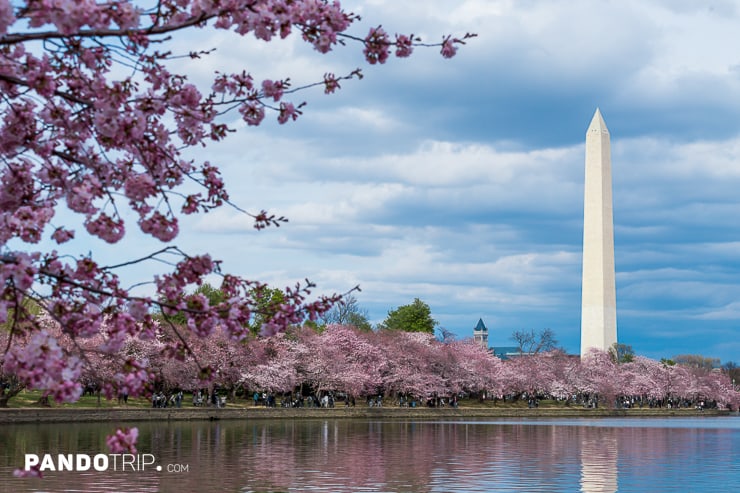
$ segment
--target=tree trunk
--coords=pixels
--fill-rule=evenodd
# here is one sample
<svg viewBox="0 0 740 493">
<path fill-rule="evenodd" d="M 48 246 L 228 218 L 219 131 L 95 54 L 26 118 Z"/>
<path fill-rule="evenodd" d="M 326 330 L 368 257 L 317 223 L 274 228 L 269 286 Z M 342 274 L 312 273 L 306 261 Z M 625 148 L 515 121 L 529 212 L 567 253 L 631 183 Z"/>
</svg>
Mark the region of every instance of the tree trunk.
<svg viewBox="0 0 740 493">
<path fill-rule="evenodd" d="M 8 406 L 9 400 L 19 394 L 26 387 L 23 385 L 16 385 L 17 381 L 13 378 L 9 384 L 8 388 L 5 387 L 6 383 L 4 381 L 0 388 L 0 408 L 7 408 Z"/>
</svg>

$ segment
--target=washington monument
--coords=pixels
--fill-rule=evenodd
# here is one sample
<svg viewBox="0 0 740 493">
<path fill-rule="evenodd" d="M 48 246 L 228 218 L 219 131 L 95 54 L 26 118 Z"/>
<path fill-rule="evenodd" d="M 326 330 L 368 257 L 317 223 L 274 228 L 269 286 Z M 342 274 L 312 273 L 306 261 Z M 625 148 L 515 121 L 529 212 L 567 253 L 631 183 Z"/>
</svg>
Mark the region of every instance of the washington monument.
<svg viewBox="0 0 740 493">
<path fill-rule="evenodd" d="M 615 275 L 611 165 L 609 132 L 599 109 L 597 109 L 587 130 L 585 150 L 584 232 L 583 241 L 582 305 L 581 322 L 581 358 L 591 349 L 609 350 L 617 340 Z"/>
</svg>

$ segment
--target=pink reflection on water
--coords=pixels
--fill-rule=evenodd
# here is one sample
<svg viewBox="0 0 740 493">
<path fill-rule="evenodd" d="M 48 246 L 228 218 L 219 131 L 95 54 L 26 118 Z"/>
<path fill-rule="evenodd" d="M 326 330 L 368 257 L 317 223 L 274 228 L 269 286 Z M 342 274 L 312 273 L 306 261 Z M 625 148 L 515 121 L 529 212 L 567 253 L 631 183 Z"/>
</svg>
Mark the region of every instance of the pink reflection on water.
<svg viewBox="0 0 740 493">
<path fill-rule="evenodd" d="M 105 452 L 105 437 L 110 425 L 52 425 L 0 427 L 0 492 L 22 493 L 29 491 L 144 491 L 181 492 L 185 491 L 282 492 L 478 492 L 498 491 L 529 492 L 591 492 L 660 491 L 660 485 L 711 484 L 731 473 L 735 483 L 723 481 L 729 487 L 737 486 L 740 470 L 732 461 L 740 430 L 678 429 L 568 423 L 494 422 L 421 422 L 346 420 L 227 421 L 180 423 L 140 423 L 139 451 L 155 455 L 162 471 L 95 473 L 46 473 L 43 480 L 12 478 L 12 470 L 22 465 L 24 452 Z M 187 467 L 176 472 L 166 468 L 173 465 Z"/>
</svg>

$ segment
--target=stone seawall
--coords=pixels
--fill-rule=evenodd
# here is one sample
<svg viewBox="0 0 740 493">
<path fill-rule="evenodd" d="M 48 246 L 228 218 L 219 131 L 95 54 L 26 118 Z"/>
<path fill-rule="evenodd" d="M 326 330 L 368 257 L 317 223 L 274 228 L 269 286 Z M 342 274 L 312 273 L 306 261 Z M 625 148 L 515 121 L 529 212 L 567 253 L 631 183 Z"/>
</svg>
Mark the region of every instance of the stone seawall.
<svg viewBox="0 0 740 493">
<path fill-rule="evenodd" d="M 344 418 L 381 419 L 439 419 L 462 418 L 577 418 L 620 417 L 648 417 L 663 418 L 667 417 L 728 416 L 731 412 L 712 410 L 699 411 L 690 409 L 594 409 L 572 408 L 540 408 L 536 409 L 506 408 L 369 408 L 365 407 L 324 409 L 318 408 L 226 408 L 222 409 L 189 407 L 157 409 L 145 408 L 78 408 L 50 409 L 42 408 L 0 409 L 0 423 L 7 424 L 39 423 L 99 422 L 218 420 L 293 419 L 340 419 Z"/>
</svg>

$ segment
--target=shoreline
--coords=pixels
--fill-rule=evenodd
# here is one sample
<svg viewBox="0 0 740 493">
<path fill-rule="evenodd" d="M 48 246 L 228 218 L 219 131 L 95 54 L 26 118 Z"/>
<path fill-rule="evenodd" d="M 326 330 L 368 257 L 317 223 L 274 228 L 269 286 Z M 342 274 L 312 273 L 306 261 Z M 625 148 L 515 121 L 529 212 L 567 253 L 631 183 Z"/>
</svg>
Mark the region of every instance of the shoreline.
<svg viewBox="0 0 740 493">
<path fill-rule="evenodd" d="M 252 408 L 141 408 L 134 409 L 120 408 L 50 408 L 24 408 L 0 409 L 0 423 L 5 424 L 100 422 L 165 421 L 265 420 L 270 419 L 394 419 L 404 420 L 451 418 L 597 418 L 620 417 L 650 418 L 733 416 L 738 414 L 724 410 L 666 409 L 597 409 L 575 408 L 538 408 L 534 409 L 514 408 L 379 408 L 360 407 L 316 408 L 275 408 L 256 407 Z"/>
</svg>

